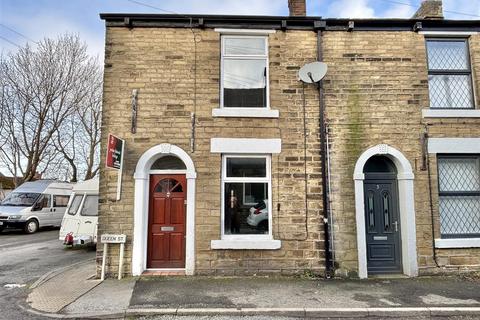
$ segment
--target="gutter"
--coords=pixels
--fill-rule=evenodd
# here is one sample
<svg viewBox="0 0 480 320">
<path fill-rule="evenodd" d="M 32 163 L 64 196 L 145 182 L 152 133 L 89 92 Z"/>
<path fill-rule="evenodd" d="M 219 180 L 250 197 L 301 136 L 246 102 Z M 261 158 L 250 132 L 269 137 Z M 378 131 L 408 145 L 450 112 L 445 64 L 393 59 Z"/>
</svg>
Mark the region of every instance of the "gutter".
<svg viewBox="0 0 480 320">
<path fill-rule="evenodd" d="M 341 19 L 323 18 L 319 16 L 296 17 L 286 16 L 259 16 L 237 15 L 209 15 L 189 14 L 185 15 L 177 14 L 144 14 L 122 13 L 101 13 L 100 18 L 105 21 L 107 27 L 127 27 L 131 28 L 138 27 L 146 28 L 151 27 L 180 28 L 230 28 L 253 29 L 296 30 L 303 30 L 316 31 L 319 23 L 324 25 L 323 30 L 328 31 L 440 31 L 463 31 L 480 32 L 480 20 L 439 20 L 417 19 Z"/>
</svg>

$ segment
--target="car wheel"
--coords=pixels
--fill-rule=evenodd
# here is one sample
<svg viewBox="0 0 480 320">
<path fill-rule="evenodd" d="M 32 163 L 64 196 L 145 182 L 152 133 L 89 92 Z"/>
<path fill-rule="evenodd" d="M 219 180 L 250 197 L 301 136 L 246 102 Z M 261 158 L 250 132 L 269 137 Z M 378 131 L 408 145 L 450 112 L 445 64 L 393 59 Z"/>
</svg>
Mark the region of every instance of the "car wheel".
<svg viewBox="0 0 480 320">
<path fill-rule="evenodd" d="M 5 227 L 3 226 L 0 227 L 0 232 L 2 232 L 3 231 Z"/>
<path fill-rule="evenodd" d="M 262 231 L 267 231 L 268 229 L 268 220 L 264 220 L 262 221 L 258 224 L 257 228 Z"/>
<path fill-rule="evenodd" d="M 32 234 L 38 231 L 39 226 L 37 220 L 33 219 L 31 219 L 27 221 L 24 228 L 24 232 L 28 234 Z"/>
</svg>

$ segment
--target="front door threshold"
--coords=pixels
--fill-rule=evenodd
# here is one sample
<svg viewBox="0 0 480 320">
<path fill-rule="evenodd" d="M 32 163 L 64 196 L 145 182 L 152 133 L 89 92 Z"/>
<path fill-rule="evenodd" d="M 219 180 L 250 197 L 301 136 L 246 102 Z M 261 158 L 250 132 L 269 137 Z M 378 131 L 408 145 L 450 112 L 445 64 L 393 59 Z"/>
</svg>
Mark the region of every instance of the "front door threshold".
<svg viewBox="0 0 480 320">
<path fill-rule="evenodd" d="M 184 269 L 147 269 L 140 275 L 143 276 L 185 276 L 186 274 Z"/>
<path fill-rule="evenodd" d="M 369 274 L 368 277 L 370 279 L 406 279 L 410 278 L 410 277 L 404 274 L 398 273 L 393 273 L 391 274 Z"/>
</svg>

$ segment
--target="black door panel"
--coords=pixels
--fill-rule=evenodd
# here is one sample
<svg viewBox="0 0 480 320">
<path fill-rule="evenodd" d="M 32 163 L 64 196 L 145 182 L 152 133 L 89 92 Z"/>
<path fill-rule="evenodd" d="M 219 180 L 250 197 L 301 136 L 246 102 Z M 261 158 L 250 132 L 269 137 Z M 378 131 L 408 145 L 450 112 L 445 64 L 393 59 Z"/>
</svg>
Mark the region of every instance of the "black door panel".
<svg viewBox="0 0 480 320">
<path fill-rule="evenodd" d="M 396 184 L 396 180 L 365 180 L 364 188 L 365 200 L 366 241 L 367 245 L 367 266 L 369 274 L 390 273 L 398 273 L 402 271 L 401 258 L 400 225 L 398 210 L 398 198 Z"/>
</svg>

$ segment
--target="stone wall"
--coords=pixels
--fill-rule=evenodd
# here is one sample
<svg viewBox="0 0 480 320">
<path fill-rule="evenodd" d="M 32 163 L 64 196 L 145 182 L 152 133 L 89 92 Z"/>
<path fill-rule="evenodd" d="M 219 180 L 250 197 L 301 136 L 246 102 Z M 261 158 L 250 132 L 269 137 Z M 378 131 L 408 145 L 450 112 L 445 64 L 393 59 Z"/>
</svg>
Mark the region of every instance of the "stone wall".
<svg viewBox="0 0 480 320">
<path fill-rule="evenodd" d="M 353 172 L 356 161 L 363 151 L 378 144 L 388 144 L 403 153 L 410 162 L 414 170 L 416 226 L 417 230 L 417 251 L 420 273 L 442 272 L 454 265 L 476 269 L 480 267 L 480 251 L 476 249 L 442 249 L 437 251 L 440 268 L 436 268 L 433 258 L 432 243 L 432 224 L 429 195 L 428 173 L 422 166 L 422 148 L 421 135 L 427 131 L 431 137 L 480 137 L 480 119 L 422 119 L 422 109 L 429 107 L 427 64 L 424 36 L 413 32 L 327 32 L 325 36 L 324 57 L 329 69 L 325 82 L 326 102 L 331 145 L 331 180 L 332 190 L 331 203 L 334 219 L 335 255 L 340 275 L 354 274 L 358 269 L 355 216 L 355 204 L 353 184 Z M 435 155 L 429 155 L 431 167 L 432 194 L 433 198 L 432 208 L 436 223 L 436 237 L 439 237 L 438 193 Z M 470 46 L 475 80 L 480 68 L 479 36 L 471 36 Z M 478 93 L 479 80 L 474 83 Z"/>
<path fill-rule="evenodd" d="M 297 71 L 304 64 L 316 60 L 316 37 L 314 33 L 298 31 L 278 32 L 269 36 L 270 82 L 270 94 L 271 108 L 280 111 L 279 119 L 235 118 L 212 118 L 212 109 L 219 107 L 219 87 L 220 35 L 212 30 L 195 30 L 196 46 L 196 103 L 194 108 L 195 47 L 192 33 L 189 29 L 125 28 L 107 28 L 106 45 L 102 149 L 100 157 L 104 158 L 107 132 L 126 139 L 127 150 L 121 201 L 113 201 L 116 189 L 116 172 L 102 168 L 100 175 L 100 187 L 101 197 L 99 234 L 122 232 L 128 235 L 125 273 L 130 273 L 134 186 L 133 176 L 136 164 L 143 152 L 155 145 L 162 143 L 175 144 L 190 154 L 197 172 L 196 187 L 196 274 L 252 274 L 261 272 L 291 274 L 310 270 L 319 274 L 324 269 L 323 244 L 320 166 L 318 131 L 319 124 L 318 93 L 314 86 L 303 87 L 297 79 Z M 212 137 L 233 138 L 282 138 L 282 153 L 272 157 L 273 237 L 282 241 L 282 248 L 278 250 L 210 250 L 210 241 L 220 239 L 221 178 L 221 155 L 210 153 L 210 141 Z M 132 89 L 138 89 L 138 125 L 136 135 L 130 132 Z M 190 151 L 191 112 L 196 113 L 195 140 L 195 152 Z M 116 270 L 117 251 L 109 254 L 110 273 Z M 306 118 L 307 156 L 304 158 L 303 125 L 304 114 Z M 308 198 L 305 203 L 305 164 L 305 160 Z M 305 91 L 305 115 L 303 109 L 303 90 Z M 98 260 L 102 253 L 99 245 Z"/>
<path fill-rule="evenodd" d="M 101 159 L 105 158 L 106 134 L 111 133 L 126 139 L 127 150 L 123 180 L 122 200 L 115 201 L 117 175 L 115 171 L 102 167 L 100 174 L 100 210 L 99 233 L 126 233 L 128 237 L 125 274 L 130 274 L 133 225 L 134 170 L 139 157 L 150 147 L 163 143 L 175 144 L 190 154 L 198 174 L 196 182 L 196 273 L 218 275 L 273 273 L 289 274 L 310 271 L 321 273 L 324 269 L 323 219 L 320 157 L 318 92 L 313 84 L 304 86 L 297 79 L 298 69 L 306 63 L 316 60 L 316 34 L 309 31 L 279 31 L 269 36 L 270 88 L 271 108 L 280 111 L 279 119 L 233 118 L 212 117 L 212 109 L 219 107 L 220 51 L 220 34 L 208 29 L 129 28 L 107 27 Z M 422 273 L 438 272 L 433 260 L 428 174 L 422 167 L 422 146 L 420 137 L 427 129 L 431 137 L 480 137 L 480 119 L 422 119 L 421 110 L 429 106 L 427 69 L 424 37 L 414 32 L 363 32 L 327 31 L 324 36 L 324 60 L 330 67 L 324 83 L 330 143 L 331 181 L 332 189 L 331 202 L 334 219 L 335 259 L 340 274 L 355 275 L 357 271 L 357 258 L 353 170 L 360 153 L 377 144 L 387 144 L 401 151 L 414 167 L 418 262 Z M 282 138 L 282 153 L 272 156 L 273 237 L 283 242 L 281 250 L 211 250 L 209 241 L 220 239 L 220 213 L 221 155 L 210 153 L 210 141 L 212 137 L 231 138 Z M 440 266 L 463 266 L 471 269 L 480 266 L 480 251 L 476 249 L 437 250 Z M 435 155 L 430 155 L 434 217 L 437 236 L 439 231 Z M 480 36 L 471 36 L 470 45 L 475 80 L 480 72 Z M 133 89 L 139 89 L 137 133 L 131 134 L 131 94 Z M 118 251 L 109 252 L 109 273 L 115 273 Z M 196 116 L 194 153 L 190 148 L 192 111 Z M 304 158 L 303 127 L 304 114 L 306 118 L 307 154 Z M 102 248 L 99 244 L 97 256 L 101 260 Z M 305 199 L 305 176 L 307 180 L 307 199 Z M 480 88 L 478 79 L 475 83 L 477 93 Z"/>
</svg>

